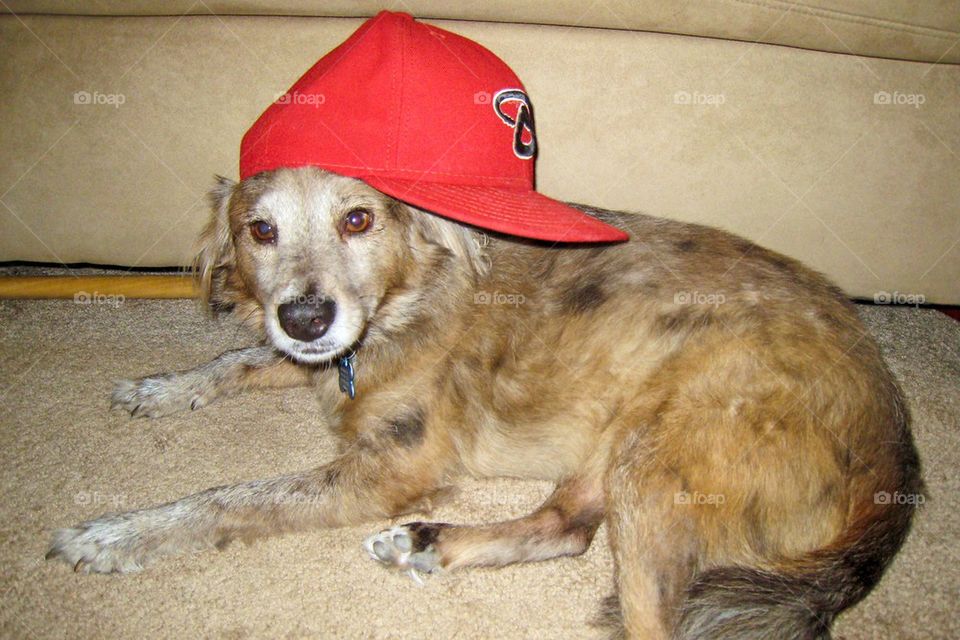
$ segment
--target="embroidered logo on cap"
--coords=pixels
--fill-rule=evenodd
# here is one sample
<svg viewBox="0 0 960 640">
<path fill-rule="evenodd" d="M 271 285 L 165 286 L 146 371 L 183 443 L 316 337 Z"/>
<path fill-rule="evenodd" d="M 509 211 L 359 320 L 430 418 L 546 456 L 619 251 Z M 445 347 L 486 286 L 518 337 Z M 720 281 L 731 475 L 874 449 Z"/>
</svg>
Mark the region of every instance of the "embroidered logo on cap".
<svg viewBox="0 0 960 640">
<path fill-rule="evenodd" d="M 498 117 L 506 124 L 514 129 L 513 142 L 514 153 L 521 159 L 531 159 L 536 154 L 536 140 L 532 110 L 529 99 L 523 91 L 518 89 L 503 89 L 495 94 L 492 101 L 492 105 Z M 504 111 L 504 104 L 518 103 L 516 107 L 516 116 L 512 117 Z"/>
</svg>

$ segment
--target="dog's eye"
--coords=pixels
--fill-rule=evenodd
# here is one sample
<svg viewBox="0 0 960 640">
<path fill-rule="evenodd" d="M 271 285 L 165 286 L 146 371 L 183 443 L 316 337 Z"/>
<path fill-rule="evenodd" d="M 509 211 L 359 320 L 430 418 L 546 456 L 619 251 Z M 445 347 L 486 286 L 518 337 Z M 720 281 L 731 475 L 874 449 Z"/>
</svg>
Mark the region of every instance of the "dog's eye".
<svg viewBox="0 0 960 640">
<path fill-rule="evenodd" d="M 348 213 L 344 219 L 344 228 L 347 232 L 355 234 L 363 232 L 368 229 L 373 219 L 373 214 L 365 209 L 355 209 Z"/>
<path fill-rule="evenodd" d="M 276 231 L 274 227 L 265 221 L 254 221 L 250 226 L 251 234 L 256 241 L 263 244 L 271 244 L 276 242 Z"/>
</svg>

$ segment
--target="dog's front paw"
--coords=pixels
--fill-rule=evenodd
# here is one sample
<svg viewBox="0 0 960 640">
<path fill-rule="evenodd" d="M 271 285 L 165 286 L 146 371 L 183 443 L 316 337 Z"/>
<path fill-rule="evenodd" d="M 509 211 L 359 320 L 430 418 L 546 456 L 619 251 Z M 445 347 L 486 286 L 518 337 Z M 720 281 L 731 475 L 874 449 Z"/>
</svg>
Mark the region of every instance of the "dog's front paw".
<svg viewBox="0 0 960 640">
<path fill-rule="evenodd" d="M 134 380 L 125 380 L 117 382 L 111 396 L 111 408 L 121 408 L 135 417 L 143 417 L 156 418 L 187 410 L 194 410 L 209 404 L 215 397 L 215 387 L 192 375 L 175 373 L 155 376 Z"/>
<path fill-rule="evenodd" d="M 120 516 L 107 516 L 96 520 L 83 523 L 73 528 L 61 529 L 55 532 L 50 548 L 46 555 L 46 559 L 57 559 L 65 562 L 73 567 L 74 571 L 88 573 L 127 573 L 141 570 L 145 566 L 146 555 L 142 541 L 131 521 Z"/>
<path fill-rule="evenodd" d="M 441 556 L 436 546 L 437 538 L 440 530 L 449 526 L 442 524 L 411 523 L 382 531 L 369 537 L 364 541 L 363 546 L 371 558 L 384 564 L 407 572 L 418 584 L 423 584 L 420 573 L 436 573 L 442 568 Z"/>
</svg>

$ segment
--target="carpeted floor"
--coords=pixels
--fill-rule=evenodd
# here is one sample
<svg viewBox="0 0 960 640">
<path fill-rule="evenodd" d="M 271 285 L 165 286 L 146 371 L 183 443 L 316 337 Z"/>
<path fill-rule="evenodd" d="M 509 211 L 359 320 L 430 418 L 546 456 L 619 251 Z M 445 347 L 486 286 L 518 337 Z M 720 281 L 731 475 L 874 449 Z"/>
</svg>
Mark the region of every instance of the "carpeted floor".
<svg viewBox="0 0 960 640">
<path fill-rule="evenodd" d="M 212 486 L 307 468 L 332 456 L 332 439 L 315 417 L 314 399 L 304 390 L 261 392 L 227 400 L 194 413 L 154 421 L 134 420 L 107 407 L 113 379 L 195 366 L 230 346 L 244 344 L 246 336 L 232 325 L 207 323 L 189 301 L 106 301 L 81 305 L 70 301 L 0 301 L 0 636 L 21 638 L 598 638 L 586 624 L 612 585 L 611 563 L 603 530 L 586 556 L 496 570 L 477 570 L 430 579 L 424 588 L 369 561 L 360 547 L 361 540 L 387 523 L 294 536 L 161 563 L 134 576 L 84 576 L 42 559 L 51 530 L 104 512 L 142 507 Z M 835 635 L 843 639 L 960 638 L 960 479 L 960 324 L 929 310 L 863 307 L 862 312 L 909 396 L 930 495 L 905 549 L 872 596 L 841 619 Z M 461 494 L 434 517 L 451 522 L 482 522 L 518 516 L 532 510 L 551 489 L 546 483 L 497 480 L 464 482 Z"/>
</svg>

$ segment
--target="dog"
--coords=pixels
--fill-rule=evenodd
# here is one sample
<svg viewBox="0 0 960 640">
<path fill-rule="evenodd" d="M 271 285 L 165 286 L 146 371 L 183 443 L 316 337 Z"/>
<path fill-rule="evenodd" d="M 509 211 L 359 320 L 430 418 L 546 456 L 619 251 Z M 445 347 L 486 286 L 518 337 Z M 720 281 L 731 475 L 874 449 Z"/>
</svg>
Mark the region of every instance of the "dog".
<svg viewBox="0 0 960 640">
<path fill-rule="evenodd" d="M 579 206 L 587 214 L 629 231 L 633 240 L 622 244 L 562 246 L 482 232 L 402 203 L 356 180 L 309 167 L 262 172 L 239 183 L 219 177 L 194 270 L 204 304 L 214 312 L 232 312 L 262 333 L 263 345 L 228 352 L 196 369 L 118 383 L 112 403 L 136 416 L 160 417 L 256 387 L 312 386 L 319 394 L 322 416 L 342 442 L 340 457 L 308 471 L 203 491 L 162 506 L 101 517 L 55 533 L 49 554 L 85 572 L 132 572 L 163 556 L 319 527 L 334 527 L 428 512 L 463 475 L 550 479 L 557 488 L 539 509 L 525 517 L 482 527 L 417 521 L 378 532 L 363 543 L 372 558 L 413 575 L 582 555 L 605 522 L 616 564 L 615 595 L 607 599 L 600 621 L 618 638 L 827 638 L 835 615 L 861 600 L 875 585 L 907 536 L 916 502 L 889 497 L 918 495 L 924 489 L 903 395 L 849 301 L 821 276 L 790 259 L 718 229 Z"/>
</svg>

